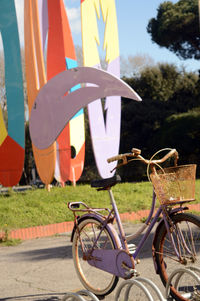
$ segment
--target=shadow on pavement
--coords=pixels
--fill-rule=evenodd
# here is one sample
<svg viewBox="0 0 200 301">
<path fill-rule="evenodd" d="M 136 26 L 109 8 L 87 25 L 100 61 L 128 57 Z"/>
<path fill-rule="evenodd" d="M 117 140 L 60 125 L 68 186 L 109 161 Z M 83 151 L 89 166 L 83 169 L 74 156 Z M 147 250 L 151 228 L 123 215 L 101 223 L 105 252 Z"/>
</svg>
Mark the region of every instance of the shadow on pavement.
<svg viewBox="0 0 200 301">
<path fill-rule="evenodd" d="M 64 297 L 65 293 L 51 293 L 47 294 L 42 294 L 30 295 L 18 296 L 12 297 L 0 298 L 0 301 L 9 301 L 7 300 L 14 301 L 22 301 L 22 300 L 26 301 L 30 300 L 37 301 L 60 301 Z M 59 295 L 60 297 L 60 298 L 58 297 Z"/>
<path fill-rule="evenodd" d="M 26 260 L 27 261 L 38 261 L 54 259 L 72 259 L 72 245 L 70 242 L 66 242 L 66 245 L 55 247 L 44 248 L 26 251 L 19 252 L 10 254 L 13 257 L 18 258 L 18 260 L 20 260 L 20 256 L 22 261 Z M 148 258 L 152 257 L 152 253 L 151 249 L 153 237 L 154 233 L 150 233 L 150 234 L 139 254 L 139 258 Z M 129 242 L 137 245 L 142 237 L 142 235 L 141 235 L 136 239 Z M 67 243 L 69 244 L 71 245 L 67 245 Z"/>
<path fill-rule="evenodd" d="M 24 260 L 29 261 L 36 261 L 54 259 L 72 259 L 72 247 L 70 246 L 58 246 L 60 247 L 44 248 L 35 250 L 27 251 L 22 252 L 13 254 L 10 256 L 16 256 L 21 257 L 24 262 Z"/>
</svg>

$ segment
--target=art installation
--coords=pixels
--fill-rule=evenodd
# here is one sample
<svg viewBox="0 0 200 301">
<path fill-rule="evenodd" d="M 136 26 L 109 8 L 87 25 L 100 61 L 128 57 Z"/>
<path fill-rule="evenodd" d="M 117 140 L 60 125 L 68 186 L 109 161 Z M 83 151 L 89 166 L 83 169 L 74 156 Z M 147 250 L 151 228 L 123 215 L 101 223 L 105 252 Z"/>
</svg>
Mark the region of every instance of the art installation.
<svg viewBox="0 0 200 301">
<path fill-rule="evenodd" d="M 63 0 L 54 1 L 48 0 L 48 13 L 49 29 L 48 34 L 47 57 L 47 79 L 49 80 L 54 76 L 67 69 L 77 67 L 75 49 L 69 24 L 64 5 Z M 63 183 L 69 180 L 75 183 L 80 177 L 82 173 L 84 165 L 85 147 L 84 117 L 83 108 L 81 109 L 66 126 L 57 138 L 56 143 L 57 150 L 56 159 L 56 164 L 55 177 L 59 182 Z M 71 148 L 72 146 L 76 157 L 72 158 Z M 73 87 L 71 92 L 80 87 Z"/>
<path fill-rule="evenodd" d="M 105 23 L 104 48 L 106 51 L 106 61 L 108 65 L 107 70 L 110 73 L 120 78 L 120 62 L 119 51 L 118 32 L 116 12 L 115 4 L 115 0 L 111 0 L 107 1 L 103 0 L 83 0 L 81 3 L 82 37 L 83 56 L 84 66 L 101 68 L 100 57 L 98 51 L 98 44 L 100 44 L 100 39 L 98 31 L 97 17 L 100 18 L 101 12 Z M 116 95 L 117 96 L 111 96 L 106 98 L 104 107 L 104 111 L 106 111 L 106 117 L 104 122 L 104 113 L 102 107 L 101 99 L 95 101 L 88 105 L 88 112 L 90 127 L 90 131 L 96 164 L 99 172 L 102 178 L 107 178 L 113 176 L 115 171 L 109 172 L 116 166 L 117 162 L 112 163 L 112 167 L 107 162 L 107 158 L 118 154 L 119 150 L 120 137 L 121 115 L 121 101 L 120 96 Z"/>
<path fill-rule="evenodd" d="M 25 62 L 30 128 L 34 158 L 38 174 L 42 182 L 48 186 L 55 177 L 62 185 L 69 180 L 75 185 L 83 172 L 85 152 L 84 106 L 88 106 L 89 123 L 93 149 L 98 170 L 101 177 L 106 179 L 114 174 L 109 171 L 115 167 L 116 163 L 108 165 L 105 159 L 118 153 L 120 138 L 121 101 L 120 96 L 141 100 L 139 96 L 120 79 L 119 44 L 117 30 L 117 21 L 115 5 L 115 0 L 81 0 L 81 12 L 84 67 L 77 67 L 76 55 L 71 32 L 63 0 L 54 1 L 50 0 L 25 0 L 24 5 L 24 30 Z M 0 183 L 6 186 L 12 186 L 18 183 L 22 173 L 24 161 L 24 109 L 23 86 L 17 23 L 14 1 L 2 0 L 0 6 L 0 28 L 4 47 L 6 88 L 8 115 L 8 134 L 4 122 L 2 112 L 0 114 L 0 158 L 1 162 L 0 169 Z M 97 19 L 102 14 L 105 26 L 104 48 L 106 52 L 107 72 L 101 71 L 100 60 L 97 44 L 99 40 Z M 106 115 L 105 122 L 101 98 L 106 98 L 104 108 Z"/>
<path fill-rule="evenodd" d="M 29 117 L 34 102 L 37 95 L 40 89 L 45 85 L 47 81 L 45 72 L 44 53 L 43 54 L 44 48 L 41 46 L 45 43 L 41 38 L 40 33 L 40 29 L 38 3 L 37 1 L 28 0 L 24 2 L 24 24 L 25 46 L 25 62 L 26 70 L 27 92 L 28 97 Z M 54 142 L 51 146 L 45 149 L 41 150 L 36 147 L 33 142 L 32 145 L 35 163 L 37 168 L 38 173 L 40 177 L 41 181 L 47 185 L 52 182 L 54 177 L 56 157 L 56 143 Z M 44 31 L 42 37 L 44 39 L 45 36 Z M 44 9 L 40 15 L 45 13 Z M 41 10 L 44 6 L 40 6 Z M 45 15 L 44 15 L 43 19 L 45 20 Z M 46 3 L 42 0 L 43 4 Z"/>
<path fill-rule="evenodd" d="M 95 99 L 113 95 L 120 95 L 127 98 L 139 101 L 142 100 L 135 91 L 122 80 L 107 72 L 91 67 L 78 67 L 74 69 L 64 71 L 51 79 L 42 87 L 35 100 L 31 113 L 29 126 L 32 142 L 40 149 L 44 149 L 52 145 L 62 131 L 65 126 L 74 115 L 83 107 L 94 101 Z M 91 83 L 92 85 L 80 88 L 66 95 L 66 92 L 79 83 Z"/>
<path fill-rule="evenodd" d="M 77 66 L 76 59 L 75 50 L 69 25 L 64 5 L 62 0 L 56 1 L 50 1 L 45 0 L 41 1 L 29 1 L 25 2 L 25 44 L 26 62 L 27 86 L 28 92 L 29 114 L 32 108 L 32 103 L 39 91 L 36 87 L 40 82 L 39 89 L 50 79 L 57 74 L 67 69 Z M 85 147 L 84 118 L 83 109 L 81 109 L 66 126 L 57 138 L 56 143 L 45 150 L 38 150 L 33 143 L 33 148 L 36 165 L 41 180 L 46 184 L 50 184 L 54 177 L 60 182 L 63 183 L 69 180 L 75 183 L 80 177 L 82 173 L 84 164 Z M 47 38 L 48 33 L 47 54 L 47 72 L 45 73 L 44 63 L 45 51 L 45 42 Z M 73 147 L 76 154 L 75 158 L 71 158 L 71 147 Z M 36 66 L 35 71 L 30 64 L 30 60 L 35 62 L 34 66 Z M 37 71 L 41 69 L 41 74 Z M 78 87 L 71 87 L 75 89 Z M 28 18 L 34 15 L 34 17 Z"/>
<path fill-rule="evenodd" d="M 7 102 L 8 130 L 6 128 L 4 121 L 2 110 L 0 110 L 0 183 L 4 186 L 12 186 L 17 184 L 20 180 L 22 174 L 24 163 L 24 150 L 25 146 L 24 129 L 24 106 L 23 83 L 21 61 L 19 37 L 14 0 L 6 1 L 8 0 L 2 0 L 0 3 L 0 31 L 3 43 L 5 74 L 5 86 Z"/>
</svg>

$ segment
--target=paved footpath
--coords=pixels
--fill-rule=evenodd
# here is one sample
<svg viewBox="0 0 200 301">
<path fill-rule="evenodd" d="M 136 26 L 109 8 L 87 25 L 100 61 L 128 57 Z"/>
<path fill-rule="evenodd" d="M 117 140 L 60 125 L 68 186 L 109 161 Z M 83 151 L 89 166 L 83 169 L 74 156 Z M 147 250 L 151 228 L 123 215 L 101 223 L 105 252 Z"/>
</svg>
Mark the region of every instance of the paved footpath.
<svg viewBox="0 0 200 301">
<path fill-rule="evenodd" d="M 46 301 L 53 301 L 62 300 L 62 299 L 66 292 L 75 292 L 83 288 L 76 275 L 73 264 L 70 237 L 70 233 L 65 233 L 58 236 L 28 240 L 23 242 L 19 245 L 14 247 L 0 247 L 0 301 L 4 300 L 19 301 L 37 301 L 41 300 Z M 151 242 L 154 234 L 152 233 L 143 248 L 140 258 L 142 262 L 136 267 L 142 277 L 146 277 L 154 281 L 164 294 L 164 291 L 159 276 L 155 274 L 151 253 Z M 140 225 L 128 224 L 126 227 L 126 232 L 129 233 L 136 230 Z M 114 300 L 116 289 L 115 291 L 104 299 L 105 301 L 109 300 L 110 301 Z"/>
</svg>

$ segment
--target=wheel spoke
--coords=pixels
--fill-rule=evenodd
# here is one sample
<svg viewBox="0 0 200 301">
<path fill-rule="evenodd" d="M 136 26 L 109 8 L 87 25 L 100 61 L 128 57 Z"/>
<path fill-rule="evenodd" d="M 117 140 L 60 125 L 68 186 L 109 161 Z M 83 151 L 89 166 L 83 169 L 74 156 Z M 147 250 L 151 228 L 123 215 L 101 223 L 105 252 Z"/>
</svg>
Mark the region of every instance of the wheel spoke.
<svg viewBox="0 0 200 301">
<path fill-rule="evenodd" d="M 94 294 L 104 296 L 111 292 L 115 287 L 118 281 L 118 277 L 115 276 L 97 268 L 90 264 L 89 264 L 87 260 L 92 258 L 92 253 L 94 249 L 114 249 L 114 243 L 110 234 L 108 230 L 102 226 L 102 224 L 97 220 L 93 218 L 88 219 L 84 220 L 79 224 L 79 235 L 77 230 L 74 236 L 72 248 L 73 258 L 77 274 L 80 280 L 86 289 L 94 293 Z"/>
<path fill-rule="evenodd" d="M 174 248 L 168 236 L 164 223 L 163 224 L 158 235 L 155 247 L 156 259 L 157 264 L 159 273 L 163 284 L 166 284 L 167 280 L 172 272 L 177 269 L 181 267 L 189 265 L 189 266 L 198 265 L 200 264 L 200 218 L 196 216 L 189 214 L 185 213 L 181 213 L 170 217 L 171 220 L 174 225 L 172 233 L 170 234 L 174 242 L 176 249 L 179 253 L 180 259 L 178 258 Z M 181 300 L 198 300 L 196 299 L 192 299 L 194 295 L 195 285 L 198 289 L 198 295 L 199 293 L 200 287 L 196 285 L 194 279 L 189 278 L 191 277 L 181 276 L 180 280 L 176 289 L 173 287 L 174 283 L 171 283 L 171 293 L 174 299 Z"/>
</svg>

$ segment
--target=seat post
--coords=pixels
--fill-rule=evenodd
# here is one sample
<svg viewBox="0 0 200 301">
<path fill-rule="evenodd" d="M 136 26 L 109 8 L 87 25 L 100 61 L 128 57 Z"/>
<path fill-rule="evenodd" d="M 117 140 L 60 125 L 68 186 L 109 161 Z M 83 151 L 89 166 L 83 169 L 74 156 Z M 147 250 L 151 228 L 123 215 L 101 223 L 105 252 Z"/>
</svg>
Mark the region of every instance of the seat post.
<svg viewBox="0 0 200 301">
<path fill-rule="evenodd" d="M 115 201 L 114 196 L 110 187 L 107 189 L 110 197 L 111 204 L 113 208 L 115 215 L 116 221 L 118 226 L 121 242 L 124 249 L 128 251 L 128 246 L 126 240 L 125 234 L 121 221 L 118 209 Z"/>
</svg>

